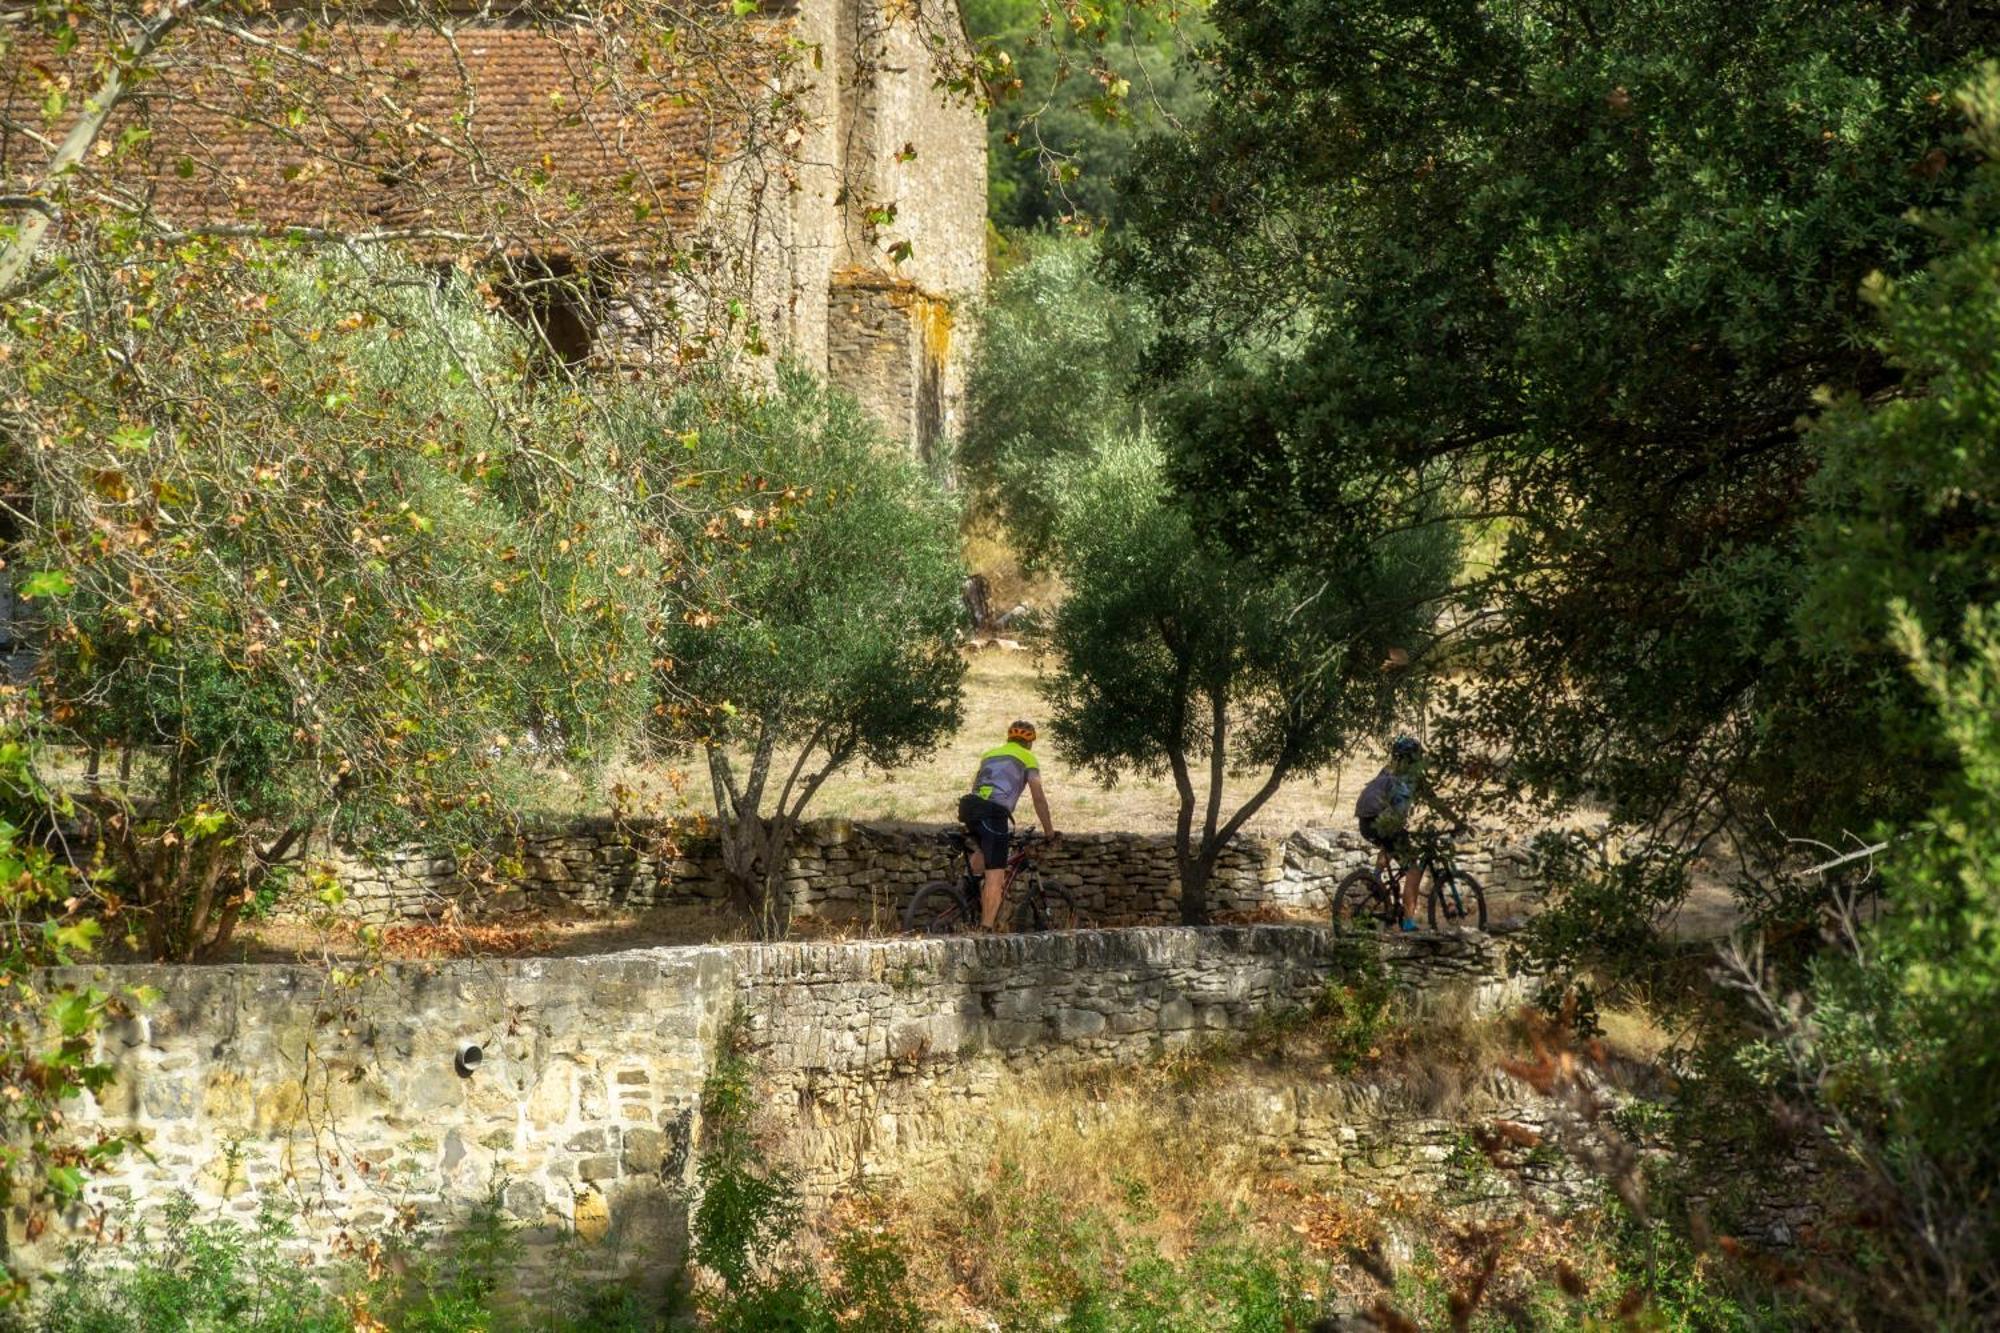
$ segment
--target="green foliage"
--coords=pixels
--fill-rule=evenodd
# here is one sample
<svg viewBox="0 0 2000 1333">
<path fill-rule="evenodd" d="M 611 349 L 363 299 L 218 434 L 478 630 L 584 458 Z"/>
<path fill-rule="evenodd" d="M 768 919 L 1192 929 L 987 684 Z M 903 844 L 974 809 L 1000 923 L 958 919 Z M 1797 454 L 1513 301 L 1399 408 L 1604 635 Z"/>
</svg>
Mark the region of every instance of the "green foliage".
<svg viewBox="0 0 2000 1333">
<path fill-rule="evenodd" d="M 1799 612 L 1800 631 L 1824 651 L 1903 660 L 1928 707 L 1939 760 L 1924 770 L 1934 802 L 1925 819 L 1884 824 L 1879 884 L 1865 859 L 1826 873 L 1834 909 L 1821 917 L 1825 941 L 1802 970 L 1755 952 L 1735 958 L 1734 978 L 1762 1032 L 1761 1039 L 1709 1055 L 1707 1106 L 1786 1098 L 1795 1145 L 1832 1169 L 1826 1197 L 1826 1282 L 1869 1319 L 1941 1328 L 1987 1327 L 2000 1315 L 2000 1228 L 1989 1191 L 2000 1165 L 1989 1128 L 2000 1077 L 2000 633 L 1991 555 L 1996 541 L 1990 488 L 2000 472 L 2000 381 L 1993 372 L 2000 275 L 2000 71 L 1988 66 L 1962 99 L 1973 120 L 1969 143 L 1984 155 L 1957 209 L 1924 219 L 1940 250 L 1927 269 L 1903 282 L 1869 284 L 1882 320 L 1878 351 L 1910 377 L 1904 392 L 1875 403 L 1835 401 L 1808 436 L 1824 461 L 1813 488 L 1820 507 L 1808 531 L 1811 600 Z"/>
<path fill-rule="evenodd" d="M 967 421 L 957 452 L 958 467 L 980 505 L 996 506 L 1026 565 L 1046 563 L 1064 505 L 1080 471 L 1087 470 L 1112 443 L 1144 434 L 1139 404 L 1128 395 L 1141 351 L 1155 330 L 1143 304 L 1107 287 L 1098 276 L 1095 242 L 1049 237 L 1030 242 L 1026 260 L 997 278 L 988 294 L 967 386 Z"/>
<path fill-rule="evenodd" d="M 9 1328 L 25 1333 L 341 1333 L 372 1328 L 417 1333 L 638 1333 L 660 1326 L 628 1290 L 608 1284 L 572 1289 L 562 1301 L 523 1297 L 515 1282 L 521 1253 L 517 1235 L 493 1202 L 475 1210 L 446 1236 L 392 1236 L 387 1247 L 395 1261 L 374 1278 L 358 1273 L 321 1273 L 299 1262 L 290 1212 L 267 1199 L 247 1228 L 231 1218 L 203 1216 L 186 1195 L 169 1202 L 158 1233 L 143 1226 L 117 1251 L 80 1245 L 65 1268 Z"/>
<path fill-rule="evenodd" d="M 1928 770 L 1934 806 L 1915 827 L 1887 824 L 1879 916 L 1849 905 L 1833 918 L 1832 946 L 1814 959 L 1805 1002 L 1772 993 L 1790 981 L 1747 961 L 1737 976 L 1769 1033 L 1737 1054 L 1742 1077 L 1790 1097 L 1816 1133 L 1809 1146 L 1839 1162 L 1845 1196 L 1870 1212 L 1868 1227 L 1849 1230 L 1844 1279 L 1864 1306 L 1939 1328 L 1986 1326 L 2000 1316 L 2000 1229 L 1989 1194 L 2000 1163 L 1989 1129 L 2000 1087 L 2000 663 L 2000 610 L 1995 609 L 1993 480 L 2000 475 L 2000 379 L 1994 375 L 1994 336 L 2000 321 L 2000 71 L 1989 65 L 1962 99 L 1973 121 L 1969 144 L 1984 155 L 1957 209 L 1925 219 L 1940 248 L 1929 267 L 1904 283 L 1872 282 L 1869 295 L 1882 313 L 1879 352 L 1910 377 L 1907 393 L 1875 404 L 1835 402 L 1810 435 L 1825 462 L 1813 486 L 1821 506 L 1811 530 L 1811 595 L 1799 622 L 1822 650 L 1904 658 L 1930 707 L 1944 762 Z M 1856 888 L 1837 870 L 1829 876 L 1851 905 Z"/>
<path fill-rule="evenodd" d="M 191 1199 L 181 1195 L 168 1205 L 162 1229 L 157 1234 L 142 1226 L 121 1254 L 122 1264 L 106 1264 L 103 1252 L 79 1247 L 68 1265 L 38 1297 L 39 1312 L 21 1326 L 39 1333 L 155 1333 L 236 1330 L 252 1333 L 341 1333 L 355 1326 L 349 1311 L 282 1248 L 294 1236 L 288 1216 L 271 1206 L 261 1208 L 248 1232 L 233 1221 L 200 1217 Z"/>
<path fill-rule="evenodd" d="M 2000 1090 L 2000 826 L 2000 614 L 1981 609 L 1968 617 L 1962 650 L 1948 658 L 1922 640 L 1913 619 L 1903 622 L 1920 677 L 1937 702 L 1945 733 L 1960 758 L 1961 782 L 1924 825 L 1893 851 L 1883 869 L 1884 912 L 1869 926 L 1849 919 L 1841 947 L 1816 960 L 1806 1002 L 1770 993 L 1774 981 L 1751 966 L 1741 978 L 1769 1027 L 1767 1036 L 1736 1054 L 1745 1080 L 1765 1095 L 1785 1096 L 1814 1132 L 1805 1147 L 1829 1160 L 1843 1185 L 1828 1202 L 1829 1227 L 1852 1242 L 1832 1255 L 1850 1300 L 1939 1329 L 1988 1327 L 1999 1314 L 2000 1226 L 1989 1195 L 2000 1161 L 1991 1133 L 1993 1100 Z"/>
<path fill-rule="evenodd" d="M 134 1146 L 131 1135 L 73 1136 L 65 1128 L 65 1111 L 81 1094 L 102 1092 L 111 1082 L 112 1069 L 97 1057 L 97 1038 L 107 1022 L 127 1016 L 148 997 L 144 993 L 114 994 L 46 970 L 86 962 L 100 940 L 102 903 L 94 885 L 51 850 L 45 830 L 74 812 L 67 800 L 43 786 L 36 774 L 36 739 L 23 723 L 27 709 L 19 698 L 0 703 L 0 1083 L 9 1091 L 0 1101 L 0 1206 L 32 1230 L 47 1224 L 47 1208 L 74 1204 L 94 1168 Z M 17 1300 L 26 1289 L 9 1265 L 0 1265 L 0 1308 Z"/>
<path fill-rule="evenodd" d="M 1823 651 L 1897 660 L 1890 606 L 1901 602 L 1928 635 L 1956 637 L 1966 608 L 2000 602 L 2000 394 L 1994 383 L 2000 364 L 2000 182 L 2000 77 L 1990 65 L 1960 99 L 1971 120 L 1964 146 L 1982 157 L 1954 208 L 1924 215 L 1920 221 L 1940 253 L 1930 265 L 1900 282 L 1876 273 L 1862 290 L 1880 323 L 1872 344 L 1909 386 L 1908 391 L 1872 404 L 1850 393 L 1828 406 L 1810 432 L 1818 463 L 1810 488 L 1815 510 L 1807 532 L 1808 594 L 1795 615 L 1799 633 Z"/>
<path fill-rule="evenodd" d="M 1642 977 L 1659 969 L 1671 946 L 1659 933 L 1659 923 L 1687 894 L 1690 858 L 1686 854 L 1647 839 L 1619 846 L 1608 836 L 1558 828 L 1537 835 L 1533 844 L 1542 905 L 1510 943 L 1510 950 L 1530 971 L 1551 976 L 1557 1003 L 1573 993 L 1586 1003 L 1581 1015 L 1588 1018 L 1590 987 L 1581 983 L 1572 988 L 1570 971 L 1585 959 L 1606 978 Z"/>
<path fill-rule="evenodd" d="M 358 840 L 415 836 L 477 844 L 520 802 L 545 762 L 587 767 L 643 708 L 644 627 L 618 593 L 639 554 L 620 508 L 590 407 L 577 395 L 537 383 L 525 341 L 463 284 L 392 266 L 378 272 L 287 246 L 249 253 L 193 246 L 135 273 L 78 265 L 11 312 L 16 354 L 0 365 L 0 467 L 25 500 L 8 558 L 62 576 L 62 591 L 35 579 L 36 720 L 44 739 L 139 757 L 136 790 L 93 789 L 87 802 L 148 948 L 159 957 L 190 958 L 220 945 L 272 866 L 296 858 L 315 825 Z"/>
<path fill-rule="evenodd" d="M 1371 1061 L 1377 1054 L 1381 1040 L 1393 1027 L 1408 1021 L 1395 1012 L 1396 987 L 1377 948 L 1372 940 L 1349 938 L 1341 942 L 1342 959 L 1334 967 L 1339 980 L 1331 980 L 1314 999 L 1310 1012 L 1315 1032 L 1323 1044 L 1327 1056 L 1338 1072 L 1350 1073 Z"/>
<path fill-rule="evenodd" d="M 728 861 L 769 929 L 785 924 L 775 896 L 792 830 L 826 777 L 856 758 L 889 770 L 924 752 L 956 724 L 964 666 L 956 648 L 960 570 L 950 508 L 921 468 L 885 441 L 855 401 L 788 365 L 770 390 L 716 381 L 693 385 L 652 413 L 631 413 L 618 428 L 640 451 L 651 494 L 669 498 L 659 518 L 674 544 L 675 561 L 660 602 L 670 667 L 657 674 L 656 738 L 669 745 L 698 744 L 707 755 Z"/>
<path fill-rule="evenodd" d="M 906 1260 L 891 1238 L 857 1229 L 844 1231 L 834 1240 L 832 1282 L 791 1250 L 804 1217 L 792 1181 L 782 1169 L 771 1164 L 752 1133 L 752 1067 L 743 1050 L 740 1022 L 734 1017 L 719 1039 L 717 1058 L 703 1089 L 704 1150 L 696 1163 L 700 1200 L 691 1219 L 692 1260 L 715 1276 L 719 1285 L 697 1290 L 697 1305 L 708 1326 L 720 1333 L 918 1333 L 925 1325 L 913 1302 Z"/>
<path fill-rule="evenodd" d="M 1219 850 L 1287 778 L 1316 771 L 1388 723 L 1402 678 L 1385 667 L 1392 650 L 1412 645 L 1425 632 L 1428 602 L 1448 580 L 1453 563 L 1450 546 L 1423 532 L 1382 541 L 1341 569 L 1278 577 L 1201 533 L 1164 489 L 1156 450 L 1136 443 L 1115 448 L 1080 482 L 1057 544 L 1058 566 L 1070 588 L 1049 636 L 1058 661 L 1044 683 L 1061 752 L 1110 783 L 1122 770 L 1172 774 L 1180 798 L 1177 831 L 1183 918 L 1205 920 L 1204 882 Z M 1221 808 L 1223 776 L 1254 769 L 1266 774 L 1258 790 L 1226 819 Z"/>
<path fill-rule="evenodd" d="M 986 1265 L 992 1272 L 991 1311 L 1002 1327 L 1059 1329 L 1069 1333 L 1271 1333 L 1308 1326 L 1319 1312 L 1310 1290 L 1317 1275 L 1303 1254 L 1258 1242 L 1248 1232 L 1243 1217 L 1219 1211 L 1205 1219 L 1194 1246 L 1185 1255 L 1169 1258 L 1143 1230 L 1149 1204 L 1142 1195 L 1129 1199 L 1121 1216 L 1022 1189 L 1017 1168 L 1005 1163 L 993 1184 L 966 1200 L 968 1235 L 991 1239 Z"/>
<path fill-rule="evenodd" d="M 1189 66 L 1175 59 L 1176 49 L 1188 39 L 1188 19 L 1141 4 L 1054 5 L 1042 0 L 975 0 L 964 7 L 967 33 L 996 53 L 988 83 L 998 95 L 988 113 L 988 219 L 1007 229 L 1031 229 L 1060 224 L 1118 224 L 1124 197 L 1117 187 L 1140 135 L 1192 114 L 1198 104 L 1199 87 Z"/>
<path fill-rule="evenodd" d="M 1941 244 L 1908 216 L 1961 195 L 1970 171 L 1948 95 L 1971 60 L 2000 41 L 1995 15 L 1962 7 L 1675 0 L 1651 5 L 1313 0 L 1281 7 L 1229 1 L 1215 6 L 1206 113 L 1190 135 L 1156 137 L 1131 175 L 1131 224 L 1113 237 L 1117 273 L 1160 307 L 1153 361 L 1170 393 L 1168 440 L 1175 486 L 1229 540 L 1311 572 L 1374 532 L 1447 516 L 1492 542 L 1492 566 L 1467 578 L 1457 638 L 1486 671 L 1452 703 L 1460 761 L 1492 756 L 1500 782 L 1558 802 L 1600 799 L 1621 819 L 1691 842 L 1725 830 L 1762 873 L 1789 851 L 1784 836 L 1821 838 L 1922 811 L 1935 758 L 1920 696 L 1880 652 L 1852 655 L 1800 630 L 1823 448 L 1797 425 L 1823 384 L 1866 401 L 1894 389 L 1906 373 L 1871 343 L 1861 285 L 1870 272 L 1911 273 Z M 1971 594 L 1961 579 L 1936 586 L 1943 602 Z"/>
</svg>

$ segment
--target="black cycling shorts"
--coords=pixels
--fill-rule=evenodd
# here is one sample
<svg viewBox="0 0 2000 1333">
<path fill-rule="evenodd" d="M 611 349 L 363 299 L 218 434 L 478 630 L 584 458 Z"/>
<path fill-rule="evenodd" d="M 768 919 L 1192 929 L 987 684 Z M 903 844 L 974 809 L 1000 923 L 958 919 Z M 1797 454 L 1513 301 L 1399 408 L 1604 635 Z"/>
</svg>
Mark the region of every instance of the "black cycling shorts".
<svg viewBox="0 0 2000 1333">
<path fill-rule="evenodd" d="M 959 819 L 980 849 L 987 870 L 1005 867 L 1008 859 L 1012 814 L 1005 806 L 969 792 L 961 798 L 958 810 Z"/>
<path fill-rule="evenodd" d="M 1408 829 L 1399 829 L 1392 833 L 1382 833 L 1377 829 L 1375 817 L 1364 817 L 1359 820 L 1359 830 L 1366 842 L 1390 852 L 1393 856 L 1406 856 L 1410 848 Z"/>
</svg>

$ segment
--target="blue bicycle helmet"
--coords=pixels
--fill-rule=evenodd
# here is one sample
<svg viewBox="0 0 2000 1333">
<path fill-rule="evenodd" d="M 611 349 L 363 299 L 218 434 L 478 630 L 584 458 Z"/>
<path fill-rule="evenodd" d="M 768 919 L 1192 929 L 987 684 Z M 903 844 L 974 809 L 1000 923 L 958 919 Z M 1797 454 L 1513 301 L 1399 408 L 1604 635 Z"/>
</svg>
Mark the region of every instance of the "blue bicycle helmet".
<svg viewBox="0 0 2000 1333">
<path fill-rule="evenodd" d="M 1423 744 L 1413 736 L 1405 734 L 1397 737 L 1392 743 L 1390 749 L 1391 757 L 1399 761 L 1411 759 L 1423 752 Z"/>
</svg>

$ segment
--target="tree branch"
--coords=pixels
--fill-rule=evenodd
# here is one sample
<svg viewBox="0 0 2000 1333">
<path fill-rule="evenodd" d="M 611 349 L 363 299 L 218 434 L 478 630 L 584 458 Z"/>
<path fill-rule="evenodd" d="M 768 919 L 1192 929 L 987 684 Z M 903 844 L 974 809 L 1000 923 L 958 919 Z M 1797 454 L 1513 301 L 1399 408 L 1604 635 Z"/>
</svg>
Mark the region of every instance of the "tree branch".
<svg viewBox="0 0 2000 1333">
<path fill-rule="evenodd" d="M 84 110 L 65 135 L 44 172 L 36 193 L 43 193 L 81 162 L 128 91 L 127 73 L 145 61 L 168 34 L 196 9 L 215 0 L 169 0 L 159 18 L 149 25 L 143 25 L 127 56 L 121 60 L 115 52 L 103 82 L 84 106 Z M 53 207 L 28 209 L 33 215 L 0 252 L 0 300 L 12 297 L 15 286 L 32 261 L 56 216 Z"/>
</svg>

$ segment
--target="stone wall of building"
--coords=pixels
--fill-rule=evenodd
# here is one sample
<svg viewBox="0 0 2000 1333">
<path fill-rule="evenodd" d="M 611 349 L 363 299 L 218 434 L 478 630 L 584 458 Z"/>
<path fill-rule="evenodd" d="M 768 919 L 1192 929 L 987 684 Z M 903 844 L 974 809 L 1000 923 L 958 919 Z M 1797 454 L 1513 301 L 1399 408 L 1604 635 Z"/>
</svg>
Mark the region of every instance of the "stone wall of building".
<svg viewBox="0 0 2000 1333">
<path fill-rule="evenodd" d="M 889 275 L 863 270 L 846 270 L 836 276 L 827 296 L 827 368 L 829 379 L 855 395 L 864 407 L 899 439 L 907 440 L 923 461 L 942 461 L 947 430 L 944 385 L 946 359 L 950 354 L 951 306 Z"/>
<path fill-rule="evenodd" d="M 495 849 L 497 878 L 519 898 L 544 905 L 599 910 L 725 901 L 730 891 L 713 839 L 669 823 L 596 818 L 529 833 L 519 844 Z M 824 820 L 801 826 L 785 880 L 793 913 L 852 926 L 893 931 L 903 906 L 919 885 L 948 876 L 947 827 Z M 1178 920 L 1178 882 L 1171 836 L 1093 832 L 1067 835 L 1040 854 L 1043 873 L 1071 893 L 1090 924 L 1145 924 Z M 1374 852 L 1349 831 L 1307 830 L 1283 839 L 1241 836 L 1222 853 L 1211 888 L 1212 904 L 1219 913 L 1324 913 L 1339 879 L 1370 860 Z M 357 914 L 378 921 L 430 914 L 467 897 L 468 887 L 455 858 L 423 848 L 374 854 L 342 853 L 335 866 Z M 1486 886 L 1492 921 L 1511 916 L 1534 886 L 1533 861 L 1523 840 L 1503 835 L 1479 835 L 1460 850 L 1458 863 Z"/>
<path fill-rule="evenodd" d="M 986 137 L 984 116 L 970 100 L 938 88 L 939 70 L 966 51 L 955 0 L 886 5 L 873 0 L 801 0 L 787 7 L 771 39 L 814 54 L 774 69 L 774 88 L 796 99 L 799 119 L 785 134 L 738 146 L 711 145 L 699 219 L 675 247 L 674 265 L 650 267 L 634 256 L 629 268 L 610 273 L 596 324 L 596 359 L 606 367 L 673 377 L 688 343 L 753 326 L 761 342 L 854 394 L 895 439 L 926 461 L 944 465 L 960 428 L 969 343 L 959 326 L 984 293 L 986 277 Z M 752 374 L 773 372 L 777 359 L 750 357 L 740 364 Z"/>
<path fill-rule="evenodd" d="M 829 379 L 849 391 L 921 460 L 944 468 L 961 425 L 968 342 L 959 324 L 985 291 L 986 145 L 984 117 L 968 99 L 937 87 L 941 62 L 967 55 L 963 26 L 952 2 L 886 5 L 874 0 L 814 0 L 802 7 L 800 23 L 813 31 L 827 23 L 825 80 L 836 99 L 825 129 L 827 160 L 839 165 L 833 196 L 839 238 L 831 269 L 813 294 L 822 296 L 824 362 Z M 818 189 L 818 174 L 809 166 L 807 191 Z"/>
<path fill-rule="evenodd" d="M 247 1218 L 264 1198 L 287 1197 L 299 1205 L 299 1246 L 321 1259 L 409 1214 L 445 1227 L 499 1189 L 503 1210 L 526 1229 L 528 1265 L 545 1264 L 565 1237 L 581 1244 L 580 1272 L 665 1278 L 682 1261 L 701 1089 L 732 1013 L 765 1084 L 773 1134 L 816 1199 L 947 1142 L 941 1126 L 963 1127 L 1002 1104 L 1011 1081 L 1037 1074 L 1132 1063 L 1193 1041 L 1244 1031 L 1272 1012 L 1304 1003 L 1355 959 L 1322 929 L 1262 926 L 647 950 L 596 958 L 392 964 L 357 979 L 297 966 L 79 968 L 57 979 L 158 990 L 158 1002 L 100 1038 L 117 1082 L 76 1109 L 73 1125 L 141 1133 L 149 1152 L 122 1158 L 59 1225 L 30 1242 L 18 1212 L 9 1219 L 12 1254 L 31 1268 L 52 1264 L 97 1214 L 120 1226 L 155 1216 L 180 1191 L 204 1210 Z M 1489 1011 L 1518 1002 L 1521 982 L 1499 976 L 1496 950 L 1480 936 L 1423 937 L 1386 943 L 1390 970 L 1420 1001 Z M 1338 1127 L 1295 1110 L 1291 1121 L 1329 1125 L 1322 1161 L 1346 1160 Z M 1384 1131 L 1350 1116 L 1354 1149 L 1366 1154 Z M 482 1048 L 477 1068 L 462 1068 L 467 1044 Z"/>
<path fill-rule="evenodd" d="M 843 243 L 835 267 L 889 271 L 923 291 L 957 301 L 976 300 L 986 281 L 987 140 L 984 114 L 970 98 L 941 88 L 937 78 L 950 60 L 962 60 L 971 53 L 955 0 L 808 0 L 834 8 L 837 44 L 827 51 L 827 69 L 837 72 L 840 99 L 838 151 L 844 164 Z"/>
</svg>

